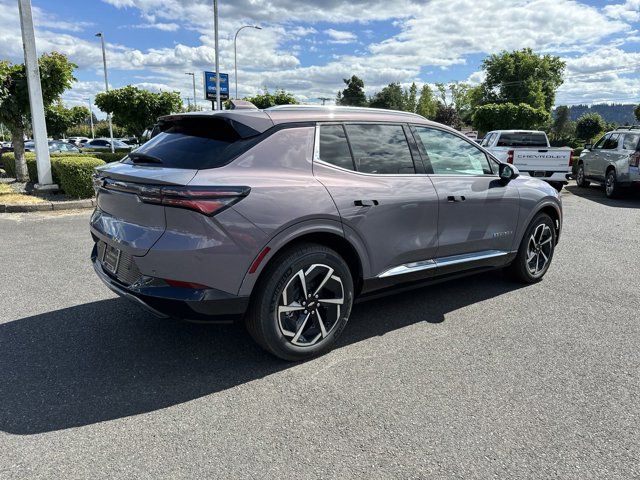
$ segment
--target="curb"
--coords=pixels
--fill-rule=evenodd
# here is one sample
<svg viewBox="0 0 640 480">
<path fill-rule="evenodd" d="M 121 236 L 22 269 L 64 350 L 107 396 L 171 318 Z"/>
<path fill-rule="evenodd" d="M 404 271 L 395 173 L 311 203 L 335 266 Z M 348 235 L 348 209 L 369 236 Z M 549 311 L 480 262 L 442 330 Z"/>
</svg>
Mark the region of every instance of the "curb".
<svg viewBox="0 0 640 480">
<path fill-rule="evenodd" d="M 94 208 L 96 205 L 96 199 L 85 199 L 83 200 L 74 200 L 59 202 L 55 202 L 47 201 L 39 203 L 29 204 L 0 204 L 0 213 L 19 213 L 30 212 L 53 211 L 69 210 L 90 208 Z"/>
</svg>

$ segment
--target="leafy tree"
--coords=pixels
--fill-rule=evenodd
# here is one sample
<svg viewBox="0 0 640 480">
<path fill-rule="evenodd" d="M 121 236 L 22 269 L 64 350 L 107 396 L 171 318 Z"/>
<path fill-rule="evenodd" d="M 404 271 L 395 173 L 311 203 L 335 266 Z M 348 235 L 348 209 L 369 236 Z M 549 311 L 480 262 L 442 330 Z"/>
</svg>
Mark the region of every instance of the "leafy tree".
<svg viewBox="0 0 640 480">
<path fill-rule="evenodd" d="M 345 89 L 338 93 L 336 100 L 336 105 L 349 106 L 357 106 L 362 107 L 367 106 L 367 101 L 364 90 L 364 81 L 355 75 L 353 75 L 350 79 L 342 79 L 346 86 Z"/>
<path fill-rule="evenodd" d="M 571 122 L 570 117 L 570 109 L 566 106 L 558 106 L 555 111 L 555 117 L 552 128 L 553 133 L 559 136 L 566 136 L 571 135 L 575 133 L 575 125 Z"/>
<path fill-rule="evenodd" d="M 371 107 L 396 110 L 404 110 L 405 104 L 405 98 L 403 90 L 398 83 L 391 83 L 376 93 L 369 103 Z"/>
<path fill-rule="evenodd" d="M 410 112 L 415 113 L 417 108 L 417 87 L 415 83 L 412 83 L 409 89 L 404 91 L 404 105 L 403 110 Z"/>
<path fill-rule="evenodd" d="M 451 127 L 456 129 L 460 129 L 462 125 L 461 120 L 456 110 L 453 106 L 447 105 L 443 103 L 438 103 L 437 111 L 433 120 L 437 122 Z"/>
<path fill-rule="evenodd" d="M 258 109 L 263 109 L 278 105 L 297 104 L 299 103 L 292 94 L 281 89 L 272 94 L 265 89 L 264 94 L 259 94 L 243 99 L 252 102 Z"/>
<path fill-rule="evenodd" d="M 135 136 L 140 137 L 147 127 L 154 124 L 158 117 L 181 111 L 182 107 L 182 101 L 178 92 L 163 92 L 155 93 L 129 85 L 125 87 L 97 94 L 94 103 L 103 111 L 112 115 L 113 121 Z"/>
<path fill-rule="evenodd" d="M 521 103 L 516 105 L 511 103 L 504 103 L 500 104 L 489 104 L 478 107 L 475 111 L 472 118 L 474 127 L 481 132 L 485 133 L 492 130 L 503 129 L 537 129 L 549 122 L 550 118 L 549 113 L 543 108 L 534 108 L 527 104 Z"/>
<path fill-rule="evenodd" d="M 640 121 L 640 105 L 639 105 L 635 108 L 634 113 L 634 114 L 637 120 Z"/>
<path fill-rule="evenodd" d="M 69 109 L 66 108 L 59 102 L 48 107 L 45 112 L 47 131 L 49 135 L 55 138 L 63 136 L 70 127 L 78 125 L 85 122 L 89 117 L 90 113 L 88 108 L 83 106 L 76 106 Z"/>
<path fill-rule="evenodd" d="M 576 136 L 581 139 L 587 142 L 591 141 L 595 137 L 602 133 L 606 128 L 605 122 L 599 114 L 595 113 L 582 115 L 576 122 Z"/>
<path fill-rule="evenodd" d="M 110 132 L 109 128 L 108 121 L 104 120 L 101 120 L 94 125 L 94 128 L 96 137 L 105 137 L 105 138 L 110 136 Z M 113 134 L 115 138 L 127 137 L 131 132 L 119 125 L 113 123 Z"/>
<path fill-rule="evenodd" d="M 432 120 L 435 118 L 438 108 L 438 102 L 435 97 L 433 91 L 429 85 L 425 84 L 421 90 L 420 97 L 417 104 L 416 112 L 426 118 Z"/>
<path fill-rule="evenodd" d="M 516 104 L 524 103 L 536 108 L 542 108 L 549 112 L 554 104 L 556 91 L 562 85 L 565 63 L 557 56 L 535 54 L 529 47 L 521 50 L 509 52 L 505 51 L 490 56 L 483 61 L 483 69 L 487 75 L 484 83 L 488 91 L 493 91 L 496 96 L 494 100 Z"/>
<path fill-rule="evenodd" d="M 10 130 L 14 149 L 15 166 L 16 176 L 19 181 L 29 181 L 29 176 L 24 155 L 24 135 L 30 120 L 30 112 L 26 71 L 24 64 L 12 64 L 7 61 L 0 61 L 0 121 Z M 42 55 L 38 61 L 45 109 L 58 100 L 64 91 L 68 89 L 74 80 L 73 71 L 77 66 L 69 61 L 66 56 L 56 52 Z"/>
</svg>

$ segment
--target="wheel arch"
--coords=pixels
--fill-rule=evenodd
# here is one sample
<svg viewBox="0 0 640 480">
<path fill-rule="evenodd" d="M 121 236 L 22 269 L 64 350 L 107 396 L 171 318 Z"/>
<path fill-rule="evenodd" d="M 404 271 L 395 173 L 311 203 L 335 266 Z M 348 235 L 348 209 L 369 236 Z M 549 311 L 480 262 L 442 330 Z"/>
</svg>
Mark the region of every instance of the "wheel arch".
<svg viewBox="0 0 640 480">
<path fill-rule="evenodd" d="M 268 253 L 254 273 L 247 272 L 240 287 L 239 295 L 250 296 L 255 287 L 261 280 L 267 267 L 277 260 L 281 252 L 295 245 L 303 243 L 316 243 L 331 248 L 341 255 L 349 267 L 353 278 L 355 294 L 359 293 L 362 287 L 362 282 L 369 270 L 369 266 L 364 245 L 359 245 L 351 239 L 346 238 L 342 229 L 342 225 L 337 222 L 319 224 L 306 222 L 302 224 L 295 225 L 280 233 L 270 240 L 260 251 L 261 253 L 268 248 Z"/>
<path fill-rule="evenodd" d="M 559 241 L 561 232 L 562 222 L 562 218 L 560 212 L 557 207 L 551 204 L 544 205 L 535 213 L 533 217 L 541 213 L 544 213 L 551 217 L 553 221 L 555 226 L 556 236 L 556 245 Z"/>
</svg>

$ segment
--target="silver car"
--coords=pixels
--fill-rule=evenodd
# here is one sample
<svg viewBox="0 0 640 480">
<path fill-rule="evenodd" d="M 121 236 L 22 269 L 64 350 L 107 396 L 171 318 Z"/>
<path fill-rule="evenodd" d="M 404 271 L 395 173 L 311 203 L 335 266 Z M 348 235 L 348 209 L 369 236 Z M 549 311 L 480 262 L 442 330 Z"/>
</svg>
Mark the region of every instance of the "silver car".
<svg viewBox="0 0 640 480">
<path fill-rule="evenodd" d="M 347 324 L 354 300 L 399 287 L 414 287 L 491 269 L 504 268 L 519 282 L 538 283 L 549 269 L 562 227 L 562 206 L 556 190 L 538 179 L 520 175 L 514 166 L 499 162 L 463 134 L 410 113 L 360 108 L 283 106 L 262 110 L 247 108 L 227 111 L 180 114 L 160 118 L 159 134 L 121 161 L 100 167 L 95 179 L 98 205 L 90 221 L 94 244 L 92 259 L 96 273 L 111 290 L 140 304 L 155 314 L 199 321 L 242 320 L 255 340 L 268 351 L 286 360 L 300 360 L 328 351 Z"/>
<path fill-rule="evenodd" d="M 612 198 L 620 196 L 627 188 L 640 185 L 640 125 L 632 127 L 623 127 L 606 134 L 592 146 L 587 144 L 580 157 L 576 176 L 577 186 L 587 188 L 593 181 L 604 185 L 606 196 Z"/>
</svg>

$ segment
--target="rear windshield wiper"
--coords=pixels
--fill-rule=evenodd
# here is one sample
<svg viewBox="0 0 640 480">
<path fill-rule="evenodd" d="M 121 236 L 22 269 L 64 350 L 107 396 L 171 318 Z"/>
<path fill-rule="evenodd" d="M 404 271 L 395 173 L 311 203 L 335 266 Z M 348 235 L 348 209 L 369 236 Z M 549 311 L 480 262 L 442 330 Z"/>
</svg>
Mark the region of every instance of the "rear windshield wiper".
<svg viewBox="0 0 640 480">
<path fill-rule="evenodd" d="M 148 154 L 140 152 L 131 152 L 128 156 L 133 163 L 163 163 L 163 161 L 158 157 Z"/>
</svg>

